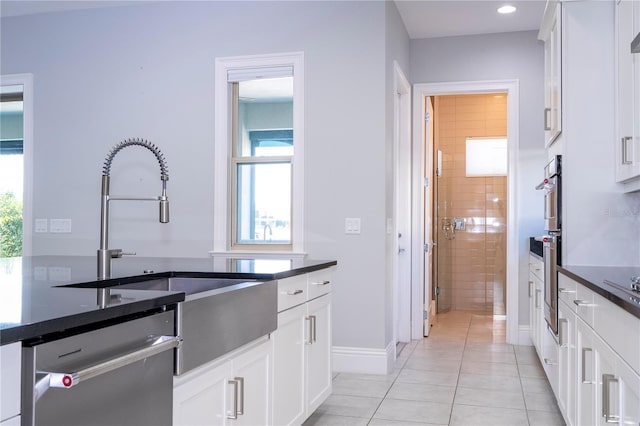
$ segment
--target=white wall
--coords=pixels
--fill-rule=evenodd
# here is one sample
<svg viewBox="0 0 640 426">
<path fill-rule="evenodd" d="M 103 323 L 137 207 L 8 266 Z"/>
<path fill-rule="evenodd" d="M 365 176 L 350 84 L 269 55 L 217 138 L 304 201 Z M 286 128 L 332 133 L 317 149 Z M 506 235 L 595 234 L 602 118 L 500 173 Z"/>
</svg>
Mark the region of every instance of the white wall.
<svg viewBox="0 0 640 426">
<path fill-rule="evenodd" d="M 543 228 L 542 204 L 540 196 L 533 187 L 542 180 L 546 156 L 544 149 L 543 114 L 544 103 L 543 90 L 544 60 L 542 43 L 536 39 L 537 31 L 521 32 L 411 40 L 411 60 L 410 75 L 413 83 L 427 83 L 514 79 L 519 79 L 519 122 L 520 126 L 519 141 L 520 156 L 518 164 L 517 202 L 518 228 L 521 236 L 518 242 L 519 280 L 519 324 L 528 324 L 528 236 L 541 235 Z"/>
<path fill-rule="evenodd" d="M 338 260 L 334 294 L 334 346 L 385 348 L 389 341 L 390 320 L 387 303 L 385 218 L 388 204 L 386 175 L 389 115 L 386 106 L 391 48 L 386 45 L 395 35 L 385 39 L 385 17 L 389 7 L 385 2 L 156 2 L 130 6 L 57 13 L 1 19 L 1 74 L 34 73 L 35 114 L 34 218 L 72 218 L 72 234 L 39 234 L 34 241 L 34 254 L 94 255 L 98 246 L 100 177 L 102 163 L 110 147 L 127 137 L 145 137 L 160 146 L 167 158 L 170 176 L 171 224 L 158 225 L 156 204 L 112 204 L 111 246 L 137 251 L 140 256 L 205 256 L 212 247 L 213 215 L 214 61 L 216 57 L 300 51 L 305 54 L 305 156 L 305 239 L 310 258 Z M 157 195 L 160 189 L 158 166 L 146 151 L 130 148 L 116 156 L 112 170 L 112 192 Z M 344 217 L 359 217 L 362 221 L 361 235 L 344 234 Z M 399 56 L 402 64 L 408 64 L 408 47 Z M 400 36 L 400 45 L 409 43 L 406 34 Z M 392 32 L 399 31 L 396 17 Z"/>
</svg>

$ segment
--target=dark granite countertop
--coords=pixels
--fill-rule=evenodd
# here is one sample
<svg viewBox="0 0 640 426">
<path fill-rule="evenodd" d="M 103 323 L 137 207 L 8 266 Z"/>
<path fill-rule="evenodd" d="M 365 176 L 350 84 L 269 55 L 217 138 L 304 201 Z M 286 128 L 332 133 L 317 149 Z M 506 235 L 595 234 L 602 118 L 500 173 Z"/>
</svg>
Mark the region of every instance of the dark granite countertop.
<svg viewBox="0 0 640 426">
<path fill-rule="evenodd" d="M 62 332 L 68 329 L 115 319 L 177 304 L 186 298 L 183 292 L 139 290 L 117 290 L 121 297 L 105 307 L 98 306 L 96 286 L 105 287 L 148 279 L 179 276 L 268 280 L 279 279 L 323 269 L 337 264 L 337 261 L 318 261 L 303 259 L 235 259 L 215 257 L 203 258 L 147 258 L 134 256 L 112 260 L 112 279 L 100 281 L 96 277 L 96 258 L 92 256 L 36 256 L 32 257 L 0 259 L 0 345 L 37 338 L 48 334 Z"/>
<path fill-rule="evenodd" d="M 636 317 L 640 318 L 640 293 L 631 291 L 630 286 L 630 278 L 633 276 L 640 276 L 640 267 L 588 266 L 572 266 L 559 266 L 558 271 L 564 274 L 590 289 L 606 299 L 619 306 Z"/>
</svg>

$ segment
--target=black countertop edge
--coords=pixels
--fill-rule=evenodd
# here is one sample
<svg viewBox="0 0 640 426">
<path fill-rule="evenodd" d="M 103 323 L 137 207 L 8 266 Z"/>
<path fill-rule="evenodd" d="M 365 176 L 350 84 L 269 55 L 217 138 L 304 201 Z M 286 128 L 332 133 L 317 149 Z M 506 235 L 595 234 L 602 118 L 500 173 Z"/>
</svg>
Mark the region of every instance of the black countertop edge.
<svg viewBox="0 0 640 426">
<path fill-rule="evenodd" d="M 29 324 L 21 325 L 14 327 L 0 330 L 0 342 L 4 345 L 20 341 L 25 342 L 30 340 L 39 339 L 43 336 L 54 334 L 63 334 L 67 331 L 81 328 L 86 326 L 100 323 L 150 311 L 165 309 L 172 309 L 176 304 L 185 300 L 185 294 L 181 292 L 164 292 L 164 295 L 156 295 L 147 299 L 123 304 L 114 304 L 103 309 L 84 312 Z"/>
<path fill-rule="evenodd" d="M 579 272 L 575 272 L 571 270 L 571 266 L 558 266 L 558 271 L 571 278 L 623 309 L 629 313 L 640 319 L 640 294 L 635 296 L 629 292 L 623 290 L 604 282 L 600 283 L 595 283 L 581 276 Z"/>
<path fill-rule="evenodd" d="M 113 287 L 134 282 L 146 281 L 148 280 L 177 277 L 196 278 L 221 278 L 236 279 L 259 280 L 277 280 L 304 274 L 328 268 L 337 265 L 337 261 L 325 261 L 315 264 L 274 273 L 236 272 L 214 272 L 192 271 L 168 271 L 122 277 L 71 284 L 61 284 L 60 287 L 94 288 L 101 287 Z"/>
</svg>

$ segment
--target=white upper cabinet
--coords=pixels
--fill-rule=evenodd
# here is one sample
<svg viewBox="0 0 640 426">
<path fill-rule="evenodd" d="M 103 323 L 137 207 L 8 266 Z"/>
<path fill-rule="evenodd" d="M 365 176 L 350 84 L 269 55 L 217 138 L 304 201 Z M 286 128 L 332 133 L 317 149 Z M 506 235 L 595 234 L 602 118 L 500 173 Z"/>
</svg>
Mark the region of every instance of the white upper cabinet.
<svg viewBox="0 0 640 426">
<path fill-rule="evenodd" d="M 635 191 L 640 190 L 640 53 L 631 53 L 631 42 L 640 32 L 640 0 L 618 0 L 616 6 L 615 36 L 616 44 L 615 50 L 616 54 L 616 136 L 615 143 L 616 173 L 616 181 L 624 184 L 625 191 Z"/>
<path fill-rule="evenodd" d="M 544 83 L 545 91 L 544 125 L 545 135 L 545 147 L 550 146 L 558 137 L 562 130 L 562 34 L 561 3 L 557 1 L 548 1 L 546 7 L 544 16 L 539 35 L 539 38 L 544 41 L 545 65 Z"/>
</svg>

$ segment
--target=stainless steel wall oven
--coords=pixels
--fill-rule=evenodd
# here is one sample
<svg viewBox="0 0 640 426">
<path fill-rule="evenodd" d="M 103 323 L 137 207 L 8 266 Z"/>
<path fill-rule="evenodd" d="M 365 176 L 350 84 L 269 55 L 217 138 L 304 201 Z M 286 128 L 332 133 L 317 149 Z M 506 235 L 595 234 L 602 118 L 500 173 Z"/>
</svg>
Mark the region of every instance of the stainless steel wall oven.
<svg viewBox="0 0 640 426">
<path fill-rule="evenodd" d="M 562 186 L 561 167 L 562 161 L 561 156 L 557 155 L 544 168 L 545 179 L 535 188 L 544 191 L 544 219 L 546 235 L 535 238 L 543 242 L 544 278 L 544 299 L 545 303 L 544 310 L 545 319 L 550 329 L 556 334 L 558 333 L 558 325 L 557 304 L 558 300 L 557 277 L 557 266 L 562 264 L 561 260 L 562 220 Z"/>
</svg>

